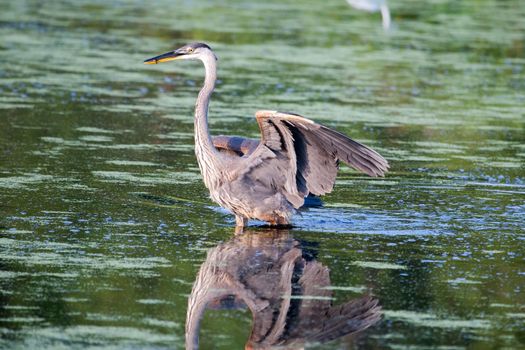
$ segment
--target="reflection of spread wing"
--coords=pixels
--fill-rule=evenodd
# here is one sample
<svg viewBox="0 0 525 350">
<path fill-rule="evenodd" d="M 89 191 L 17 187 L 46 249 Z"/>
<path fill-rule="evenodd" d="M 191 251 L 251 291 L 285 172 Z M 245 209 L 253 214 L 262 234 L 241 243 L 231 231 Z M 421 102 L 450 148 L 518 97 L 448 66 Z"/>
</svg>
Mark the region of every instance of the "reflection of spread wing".
<svg viewBox="0 0 525 350">
<path fill-rule="evenodd" d="M 333 340 L 343 336 L 362 331 L 373 325 L 381 319 L 381 306 L 378 305 L 378 299 L 368 296 L 366 296 L 335 307 L 331 307 L 326 315 L 321 328 L 317 332 L 308 334 L 305 339 L 309 342 L 325 342 Z"/>
<path fill-rule="evenodd" d="M 228 153 L 232 155 L 243 156 L 253 152 L 259 144 L 258 140 L 251 139 L 235 136 L 228 136 L 220 135 L 212 138 L 212 141 L 215 148 L 221 152 Z"/>
<path fill-rule="evenodd" d="M 335 306 L 332 305 L 332 291 L 330 285 L 329 269 L 316 261 L 306 263 L 303 273 L 298 282 L 303 297 L 295 312 L 298 321 L 294 328 L 290 327 L 290 340 L 301 338 L 308 342 L 326 342 L 364 330 L 373 325 L 381 319 L 381 308 L 378 304 L 378 299 L 368 296 L 353 300 L 347 303 Z"/>
<path fill-rule="evenodd" d="M 331 306 L 332 292 L 329 288 L 330 284 L 329 269 L 320 263 L 315 261 L 306 262 L 301 275 L 297 283 L 300 286 L 301 294 L 304 297 L 295 312 L 297 313 L 299 322 L 294 331 L 294 336 L 304 336 L 305 330 L 307 334 L 316 330 L 319 325 L 320 318 L 327 314 Z"/>
<path fill-rule="evenodd" d="M 260 181 L 267 181 L 269 186 L 281 186 L 282 192 L 286 194 L 287 199 L 294 205 L 299 202 L 309 193 L 320 195 L 330 192 L 334 184 L 338 168 L 338 162 L 341 161 L 371 176 L 383 176 L 388 169 L 388 162 L 374 150 L 349 138 L 345 135 L 297 115 L 268 111 L 257 111 L 256 116 L 262 134 L 261 141 L 256 149 L 247 156 L 248 163 L 245 169 L 245 174 L 252 173 Z"/>
<path fill-rule="evenodd" d="M 278 287 L 272 290 L 272 282 L 257 283 L 262 290 L 254 293 L 261 297 L 260 292 L 271 288 L 273 293 L 272 300 L 267 307 L 258 312 L 254 313 L 253 323 L 249 343 L 253 349 L 265 349 L 277 345 L 288 345 L 315 342 L 325 342 L 362 331 L 375 324 L 381 317 L 381 308 L 378 304 L 378 300 L 368 295 L 334 307 L 329 272 L 329 268 L 316 261 L 305 261 L 301 255 L 301 250 L 294 248 L 281 257 L 276 265 L 266 268 L 274 274 L 278 271 L 279 280 Z M 249 290 L 256 286 L 247 279 Z M 254 276 L 250 279 L 255 282 Z"/>
</svg>

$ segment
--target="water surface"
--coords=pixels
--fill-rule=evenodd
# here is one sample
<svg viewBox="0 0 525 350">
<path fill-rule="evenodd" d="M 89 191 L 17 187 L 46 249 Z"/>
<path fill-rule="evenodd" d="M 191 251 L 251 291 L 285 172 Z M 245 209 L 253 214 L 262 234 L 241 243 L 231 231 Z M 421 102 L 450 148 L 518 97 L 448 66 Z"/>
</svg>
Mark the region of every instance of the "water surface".
<svg viewBox="0 0 525 350">
<path fill-rule="evenodd" d="M 356 11 L 342 1 L 250 1 L 154 1 L 2 2 L 0 13 L 0 348 L 183 348 L 187 305 L 194 281 L 209 252 L 232 241 L 234 218 L 212 203 L 202 183 L 193 152 L 193 105 L 204 71 L 198 63 L 180 62 L 144 67 L 142 60 L 190 41 L 207 41 L 219 56 L 219 79 L 209 115 L 213 134 L 259 135 L 253 112 L 259 109 L 277 109 L 299 113 L 343 132 L 377 149 L 393 166 L 386 178 L 372 179 L 343 166 L 334 192 L 325 197 L 325 207 L 307 210 L 294 218 L 295 228 L 288 233 L 316 262 L 329 270 L 331 301 L 336 306 L 367 295 L 378 299 L 383 311 L 383 320 L 352 338 L 343 338 L 310 348 L 447 349 L 523 348 L 525 344 L 525 160 L 525 10 L 520 1 L 392 1 L 393 29 L 385 33 L 379 15 Z M 200 344 L 203 349 L 242 349 L 250 334 L 252 316 L 249 310 L 206 310 L 200 329 Z M 265 229 L 255 228 L 251 235 L 265 234 Z"/>
</svg>

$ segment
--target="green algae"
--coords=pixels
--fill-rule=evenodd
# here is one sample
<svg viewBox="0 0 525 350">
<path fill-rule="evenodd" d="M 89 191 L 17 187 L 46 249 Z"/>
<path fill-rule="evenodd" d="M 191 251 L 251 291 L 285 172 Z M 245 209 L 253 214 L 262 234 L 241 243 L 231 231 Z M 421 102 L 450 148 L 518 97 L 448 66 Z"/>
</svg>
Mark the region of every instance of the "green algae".
<svg viewBox="0 0 525 350">
<path fill-rule="evenodd" d="M 398 320 L 416 325 L 419 325 L 424 327 L 439 328 L 455 328 L 462 329 L 466 328 L 475 329 L 487 329 L 493 326 L 487 320 L 479 319 L 471 319 L 469 320 L 441 318 L 434 314 L 406 311 L 384 310 L 382 311 L 386 318 Z"/>
<path fill-rule="evenodd" d="M 156 167 L 160 166 L 160 164 L 151 162 L 143 161 L 123 160 L 108 160 L 104 163 L 109 164 L 125 166 L 151 166 Z"/>
<path fill-rule="evenodd" d="M 28 188 L 33 185 L 38 184 L 43 182 L 47 182 L 54 179 L 54 177 L 50 175 L 46 175 L 34 173 L 27 173 L 19 176 L 0 177 L 0 187 L 3 188 L 13 189 L 22 188 Z"/>
<path fill-rule="evenodd" d="M 395 264 L 382 262 L 372 261 L 356 261 L 352 264 L 365 268 L 378 269 L 382 270 L 386 269 L 387 270 L 393 269 L 394 270 L 406 270 L 407 268 L 406 266 Z"/>
<path fill-rule="evenodd" d="M 188 295 L 207 250 L 232 237 L 234 219 L 210 201 L 194 158 L 193 109 L 203 72 L 201 63 L 175 62 L 145 67 L 142 60 L 190 41 L 207 41 L 217 53 L 219 79 L 210 106 L 211 133 L 260 137 L 254 113 L 262 108 L 296 112 L 336 129 L 377 150 L 389 160 L 392 169 L 385 179 L 371 179 L 343 165 L 334 191 L 324 198 L 325 208 L 300 210 L 291 233 L 303 245 L 304 259 L 317 259 L 329 268 L 333 294 L 338 302 L 369 292 L 378 298 L 385 311 L 384 322 L 367 330 L 353 346 L 357 348 L 432 349 L 493 348 L 523 349 L 524 197 L 524 56 L 525 10 L 520 1 L 391 1 L 394 28 L 385 34 L 376 15 L 353 10 L 344 1 L 182 2 L 163 0 L 152 3 L 83 1 L 69 2 L 4 2 L 0 4 L 0 119 L 0 348 L 182 348 Z M 207 313 L 200 332 L 202 348 L 243 348 L 251 318 L 228 310 Z M 310 347 L 328 349 L 348 347 L 344 340 Z"/>
</svg>

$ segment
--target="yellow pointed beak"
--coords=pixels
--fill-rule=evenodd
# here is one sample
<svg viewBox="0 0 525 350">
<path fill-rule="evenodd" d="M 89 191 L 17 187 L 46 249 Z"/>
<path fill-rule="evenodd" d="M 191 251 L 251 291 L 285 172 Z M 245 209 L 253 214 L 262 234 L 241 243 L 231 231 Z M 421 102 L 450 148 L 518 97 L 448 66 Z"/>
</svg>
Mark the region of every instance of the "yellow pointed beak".
<svg viewBox="0 0 525 350">
<path fill-rule="evenodd" d="M 144 64 L 156 64 L 169 61 L 175 60 L 179 57 L 183 55 L 182 53 L 179 53 L 175 51 L 171 51 L 166 53 L 144 60 Z"/>
</svg>

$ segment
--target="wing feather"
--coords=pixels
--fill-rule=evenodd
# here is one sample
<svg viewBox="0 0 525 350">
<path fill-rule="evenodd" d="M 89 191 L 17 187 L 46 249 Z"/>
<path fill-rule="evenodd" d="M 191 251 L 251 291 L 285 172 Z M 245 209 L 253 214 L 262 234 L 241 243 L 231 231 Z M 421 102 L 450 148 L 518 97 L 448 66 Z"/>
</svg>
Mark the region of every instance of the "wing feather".
<svg viewBox="0 0 525 350">
<path fill-rule="evenodd" d="M 349 138 L 343 134 L 295 114 L 283 113 L 272 111 L 258 111 L 255 115 L 261 131 L 261 141 L 253 151 L 245 156 L 247 160 L 243 172 L 250 175 L 258 181 L 280 190 L 293 205 L 297 208 L 303 204 L 304 197 L 311 193 L 315 195 L 320 195 L 330 192 L 333 188 L 338 169 L 339 160 L 371 176 L 383 176 L 389 167 L 388 162 L 374 150 L 360 143 Z"/>
</svg>

